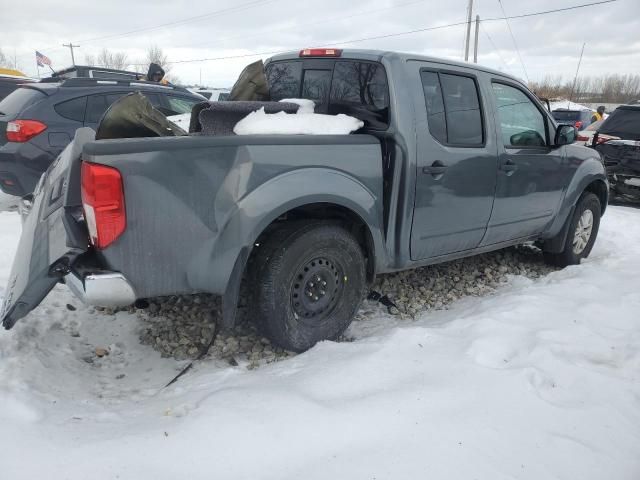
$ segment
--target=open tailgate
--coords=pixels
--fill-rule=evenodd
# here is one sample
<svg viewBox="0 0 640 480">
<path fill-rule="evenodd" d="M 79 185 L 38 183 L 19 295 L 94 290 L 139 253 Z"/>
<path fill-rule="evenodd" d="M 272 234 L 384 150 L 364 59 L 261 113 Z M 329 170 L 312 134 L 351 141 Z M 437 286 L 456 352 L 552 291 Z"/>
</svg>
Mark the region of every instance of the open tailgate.
<svg viewBox="0 0 640 480">
<path fill-rule="evenodd" d="M 95 134 L 91 128 L 80 128 L 76 133 L 74 140 L 66 148 L 43 175 L 35 189 L 31 210 L 23 225 L 21 237 L 5 292 L 2 308 L 2 324 L 7 330 L 38 305 L 61 278 L 68 272 L 73 261 L 88 249 L 88 239 L 81 214 L 80 169 L 82 147 L 86 142 L 94 140 Z"/>
</svg>

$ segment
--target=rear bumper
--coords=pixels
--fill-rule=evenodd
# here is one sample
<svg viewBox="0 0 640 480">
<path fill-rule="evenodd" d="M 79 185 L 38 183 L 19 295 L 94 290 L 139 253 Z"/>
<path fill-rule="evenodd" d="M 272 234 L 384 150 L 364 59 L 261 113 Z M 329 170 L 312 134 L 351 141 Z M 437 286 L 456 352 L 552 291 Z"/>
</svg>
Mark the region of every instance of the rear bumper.
<svg viewBox="0 0 640 480">
<path fill-rule="evenodd" d="M 136 298 L 135 292 L 129 282 L 121 273 L 111 272 L 81 274 L 77 272 L 72 271 L 64 277 L 65 283 L 75 295 L 84 303 L 92 305 L 108 307 L 127 306 L 135 302 Z"/>
</svg>

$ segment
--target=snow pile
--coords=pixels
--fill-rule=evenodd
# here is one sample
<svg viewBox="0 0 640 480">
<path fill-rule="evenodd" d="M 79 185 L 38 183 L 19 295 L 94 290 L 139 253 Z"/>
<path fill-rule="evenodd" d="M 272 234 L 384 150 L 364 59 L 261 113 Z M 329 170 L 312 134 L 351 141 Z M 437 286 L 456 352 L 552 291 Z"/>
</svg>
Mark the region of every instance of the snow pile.
<svg viewBox="0 0 640 480">
<path fill-rule="evenodd" d="M 334 115 L 314 114 L 314 101 L 303 99 L 286 99 L 281 102 L 291 102 L 301 106 L 296 114 L 289 114 L 282 112 L 271 114 L 265 113 L 264 108 L 250 114 L 235 125 L 234 130 L 235 135 L 274 134 L 331 135 L 346 135 L 363 127 L 365 123 L 355 118 L 342 114 Z"/>
<path fill-rule="evenodd" d="M 311 114 L 315 113 L 315 102 L 308 99 L 303 99 L 294 98 L 290 99 L 284 99 L 279 101 L 282 103 L 293 103 L 299 105 L 298 114 Z"/>
<path fill-rule="evenodd" d="M 550 107 L 552 111 L 559 109 L 578 110 L 583 110 L 594 111 L 590 107 L 583 105 L 567 100 L 557 100 L 559 101 L 550 102 Z"/>
<path fill-rule="evenodd" d="M 351 343 L 322 342 L 307 353 L 254 370 L 207 358 L 167 390 L 161 388 L 185 364 L 168 359 L 138 342 L 139 321 L 134 313 L 102 314 L 79 304 L 63 286 L 57 286 L 41 306 L 9 332 L 0 333 L 0 478 L 16 480 L 40 478 L 95 479 L 255 478 L 280 479 L 402 479 L 407 478 L 556 480 L 640 479 L 640 381 L 640 289 L 640 210 L 610 207 L 601 224 L 600 236 L 589 261 L 533 280 L 516 275 L 493 296 L 461 299 L 447 310 L 419 315 L 414 321 L 400 320 L 381 309 L 350 327 Z M 0 214 L 0 285 L 6 282 L 21 224 L 17 214 Z M 107 348 L 109 355 L 97 357 L 95 347 Z"/>
</svg>

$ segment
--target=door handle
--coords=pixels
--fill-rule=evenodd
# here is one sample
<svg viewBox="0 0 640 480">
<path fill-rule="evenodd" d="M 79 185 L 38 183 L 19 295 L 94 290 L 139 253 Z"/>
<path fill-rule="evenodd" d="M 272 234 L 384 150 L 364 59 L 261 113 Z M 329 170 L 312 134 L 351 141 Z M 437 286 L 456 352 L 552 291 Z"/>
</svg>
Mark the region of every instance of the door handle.
<svg viewBox="0 0 640 480">
<path fill-rule="evenodd" d="M 443 175 L 448 167 L 441 161 L 437 160 L 432 163 L 432 165 L 427 167 L 423 167 L 423 173 L 430 174 L 435 177 Z"/>
<path fill-rule="evenodd" d="M 500 167 L 501 170 L 507 173 L 507 175 L 511 175 L 518 167 L 516 163 L 511 160 L 507 160 L 507 161 L 503 163 Z"/>
</svg>

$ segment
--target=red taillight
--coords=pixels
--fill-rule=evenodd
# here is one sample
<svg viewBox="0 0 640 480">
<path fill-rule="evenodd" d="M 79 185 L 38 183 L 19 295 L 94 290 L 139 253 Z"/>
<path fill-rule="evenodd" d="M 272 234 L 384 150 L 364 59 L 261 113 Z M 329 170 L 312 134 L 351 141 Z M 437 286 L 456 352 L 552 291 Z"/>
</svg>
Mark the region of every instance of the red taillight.
<svg viewBox="0 0 640 480">
<path fill-rule="evenodd" d="M 116 240 L 124 231 L 126 227 L 126 214 L 122 178 L 120 172 L 115 168 L 97 164 L 83 162 L 81 172 L 81 193 L 84 213 L 88 228 L 91 241 L 94 246 L 100 249 L 104 249 Z"/>
<path fill-rule="evenodd" d="M 587 142 L 590 138 L 587 136 L 581 135 L 579 134 L 576 139 L 576 141 L 582 141 Z"/>
<path fill-rule="evenodd" d="M 612 136 L 604 134 L 598 134 L 595 138 L 595 143 L 599 145 L 607 142 L 611 140 L 618 140 L 621 138 L 614 136 Z"/>
<path fill-rule="evenodd" d="M 581 121 L 576 121 L 574 126 L 575 126 L 576 129 L 580 130 L 582 128 L 583 124 L 583 122 Z"/>
<path fill-rule="evenodd" d="M 38 135 L 47 129 L 47 125 L 41 122 L 34 120 L 15 120 L 7 123 L 6 133 L 7 141 L 14 142 L 23 143 Z"/>
<path fill-rule="evenodd" d="M 340 57 L 342 53 L 342 49 L 327 49 L 317 48 L 315 49 L 307 49 L 301 50 L 299 56 L 302 57 Z"/>
</svg>

